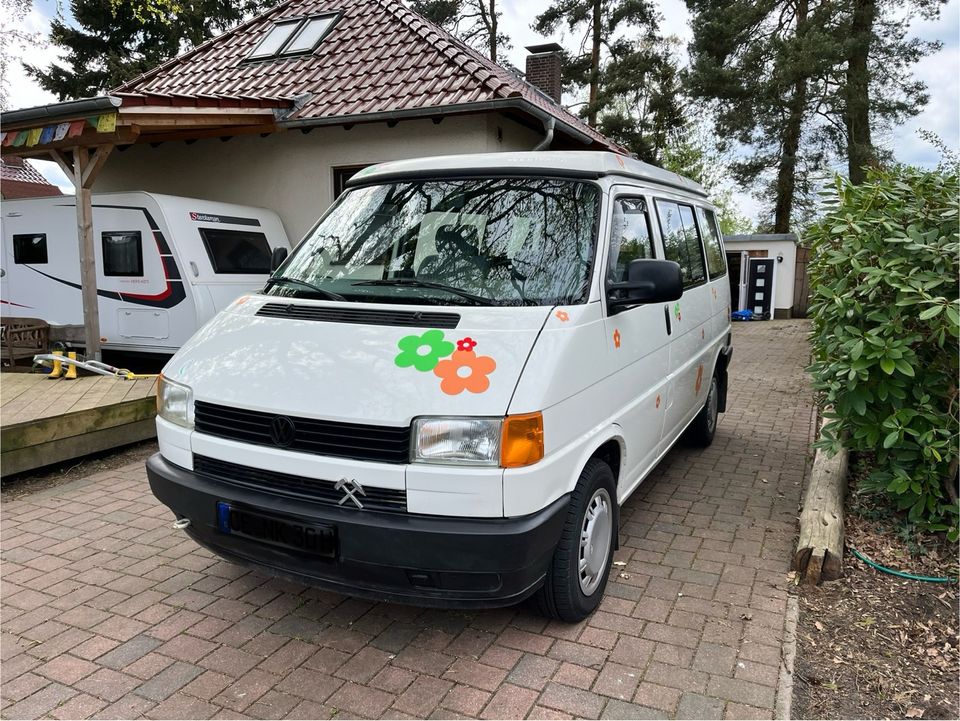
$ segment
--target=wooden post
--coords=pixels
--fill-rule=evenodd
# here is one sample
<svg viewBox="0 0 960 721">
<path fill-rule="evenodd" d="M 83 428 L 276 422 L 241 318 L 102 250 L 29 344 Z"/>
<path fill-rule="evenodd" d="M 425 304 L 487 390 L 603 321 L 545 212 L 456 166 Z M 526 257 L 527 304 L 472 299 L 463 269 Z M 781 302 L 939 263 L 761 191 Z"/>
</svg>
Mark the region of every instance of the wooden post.
<svg viewBox="0 0 960 721">
<path fill-rule="evenodd" d="M 99 313 L 97 290 L 97 267 L 92 222 L 92 211 L 91 190 L 97 174 L 112 150 L 113 145 L 97 146 L 92 157 L 88 148 L 83 146 L 74 147 L 72 167 L 68 166 L 64 157 L 57 149 L 50 153 L 62 168 L 71 170 L 75 192 L 79 249 L 81 288 L 85 336 L 85 354 L 88 359 L 101 360 Z"/>
</svg>

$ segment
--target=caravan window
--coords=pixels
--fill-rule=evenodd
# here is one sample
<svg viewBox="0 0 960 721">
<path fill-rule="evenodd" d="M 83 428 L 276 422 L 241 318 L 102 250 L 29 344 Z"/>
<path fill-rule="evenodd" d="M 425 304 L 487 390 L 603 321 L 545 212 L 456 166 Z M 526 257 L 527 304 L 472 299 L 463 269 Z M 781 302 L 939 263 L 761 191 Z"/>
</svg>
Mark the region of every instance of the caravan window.
<svg viewBox="0 0 960 721">
<path fill-rule="evenodd" d="M 141 235 L 140 231 L 110 231 L 102 233 L 103 264 L 105 276 L 143 276 L 143 261 Z"/>
<path fill-rule="evenodd" d="M 213 228 L 200 228 L 199 231 L 215 273 L 222 274 L 264 274 L 270 272 L 271 252 L 264 233 Z"/>
<path fill-rule="evenodd" d="M 41 233 L 36 233 L 32 234 L 13 234 L 14 262 L 17 264 L 44 264 L 48 263 L 46 235 Z"/>
</svg>

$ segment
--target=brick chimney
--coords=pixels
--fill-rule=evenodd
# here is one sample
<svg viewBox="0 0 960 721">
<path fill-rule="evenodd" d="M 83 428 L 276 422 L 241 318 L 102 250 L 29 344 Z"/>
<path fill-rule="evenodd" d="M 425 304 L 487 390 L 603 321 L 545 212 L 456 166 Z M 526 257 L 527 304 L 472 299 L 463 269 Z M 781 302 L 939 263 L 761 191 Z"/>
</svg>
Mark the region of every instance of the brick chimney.
<svg viewBox="0 0 960 721">
<path fill-rule="evenodd" d="M 526 80 L 559 104 L 561 100 L 562 89 L 561 82 L 561 46 L 556 43 L 548 43 L 544 44 L 527 46 L 529 54 L 526 59 Z"/>
</svg>

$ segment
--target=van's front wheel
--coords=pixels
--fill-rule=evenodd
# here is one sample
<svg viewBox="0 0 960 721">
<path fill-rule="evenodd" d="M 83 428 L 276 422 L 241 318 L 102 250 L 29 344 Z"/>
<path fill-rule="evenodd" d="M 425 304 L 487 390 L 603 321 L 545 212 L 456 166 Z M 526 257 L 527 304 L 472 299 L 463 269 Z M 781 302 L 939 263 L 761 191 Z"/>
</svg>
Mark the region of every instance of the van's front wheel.
<svg viewBox="0 0 960 721">
<path fill-rule="evenodd" d="M 592 459 L 586 464 L 572 495 L 564 528 L 544 583 L 534 598 L 540 612 L 550 617 L 569 622 L 577 622 L 588 616 L 598 607 L 603 595 L 612 561 L 612 554 L 617 531 L 616 524 L 616 485 L 612 471 L 604 461 Z"/>
</svg>

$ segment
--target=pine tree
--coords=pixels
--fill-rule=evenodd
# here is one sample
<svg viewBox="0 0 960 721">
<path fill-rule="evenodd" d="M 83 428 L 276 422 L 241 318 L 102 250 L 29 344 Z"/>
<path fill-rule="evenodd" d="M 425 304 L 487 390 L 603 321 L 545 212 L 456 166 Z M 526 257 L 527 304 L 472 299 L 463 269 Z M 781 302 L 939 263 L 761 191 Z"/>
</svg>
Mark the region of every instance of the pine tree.
<svg viewBox="0 0 960 721">
<path fill-rule="evenodd" d="M 554 0 L 553 4 L 536 18 L 533 28 L 543 36 L 553 33 L 562 26 L 582 39 L 576 51 L 564 53 L 563 71 L 566 89 L 574 91 L 586 87 L 588 99 L 580 112 L 587 122 L 649 162 L 658 162 L 671 134 L 683 125 L 679 71 L 668 40 L 659 35 L 658 26 L 661 18 L 650 0 Z"/>
<path fill-rule="evenodd" d="M 415 11 L 488 56 L 494 63 L 499 61 L 500 51 L 510 49 L 510 37 L 500 29 L 499 23 L 502 13 L 497 6 L 496 0 L 413 0 L 410 4 Z"/>
<path fill-rule="evenodd" d="M 773 232 L 789 232 L 798 189 L 810 185 L 804 169 L 817 166 L 822 152 L 810 136 L 810 123 L 817 109 L 823 80 L 843 57 L 835 38 L 835 6 L 828 0 L 721 0 L 687 0 L 695 36 L 690 45 L 691 64 L 685 79 L 688 90 L 698 101 L 715 104 L 717 134 L 750 148 L 752 152 L 731 167 L 735 177 L 744 186 L 764 185 L 768 173 L 773 172 Z"/>
<path fill-rule="evenodd" d="M 46 90 L 57 95 L 60 100 L 92 96 L 107 91 L 217 34 L 266 7 L 273 5 L 272 0 L 137 0 L 132 2 L 115 0 L 71 0 L 70 9 L 77 26 L 71 26 L 59 19 L 53 20 L 50 42 L 67 50 L 67 67 L 53 64 L 47 69 L 24 65 L 26 71 Z"/>
</svg>

